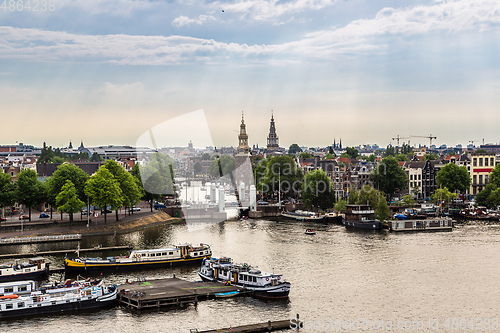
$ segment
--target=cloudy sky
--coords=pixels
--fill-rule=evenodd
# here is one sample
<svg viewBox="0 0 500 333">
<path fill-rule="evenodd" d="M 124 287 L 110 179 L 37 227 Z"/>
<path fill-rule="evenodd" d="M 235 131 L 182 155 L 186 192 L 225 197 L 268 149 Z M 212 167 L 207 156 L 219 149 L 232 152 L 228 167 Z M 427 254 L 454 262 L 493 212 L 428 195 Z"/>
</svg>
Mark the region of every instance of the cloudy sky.
<svg viewBox="0 0 500 333">
<path fill-rule="evenodd" d="M 235 0 L 231 1 L 157 0 L 64 0 L 48 1 L 24 0 L 23 6 L 10 6 L 4 2 L 0 10 L 0 144 L 13 144 L 17 141 L 37 145 L 67 146 L 69 140 L 89 146 L 109 144 L 135 144 L 144 132 L 176 117 L 203 108 L 214 145 L 236 146 L 241 114 L 244 110 L 250 144 L 265 145 L 272 109 L 281 145 L 325 146 L 342 137 L 343 145 L 374 144 L 385 146 L 397 135 L 436 135 L 436 144 L 465 145 L 471 140 L 499 143 L 500 105 L 500 0 Z M 185 145 L 188 136 L 198 148 L 207 144 L 194 127 L 178 140 L 172 139 L 172 145 Z M 427 139 L 411 138 L 411 144 L 428 143 Z"/>
</svg>

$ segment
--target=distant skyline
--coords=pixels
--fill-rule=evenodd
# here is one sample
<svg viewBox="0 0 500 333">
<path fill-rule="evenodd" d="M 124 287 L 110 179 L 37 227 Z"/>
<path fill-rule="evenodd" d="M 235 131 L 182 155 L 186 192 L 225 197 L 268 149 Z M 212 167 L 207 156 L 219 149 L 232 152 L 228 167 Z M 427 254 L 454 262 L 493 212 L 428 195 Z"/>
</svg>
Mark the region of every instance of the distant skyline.
<svg viewBox="0 0 500 333">
<path fill-rule="evenodd" d="M 223 1 L 100 0 L 54 0 L 50 9 L 40 12 L 0 9 L 0 141 L 3 145 L 18 142 L 36 145 L 67 146 L 70 139 L 76 147 L 83 141 L 86 146 L 113 145 L 134 145 L 143 133 L 165 121 L 200 109 L 204 110 L 214 146 L 236 146 L 241 114 L 244 110 L 250 145 L 265 146 L 273 109 L 280 146 L 287 147 L 294 142 L 307 147 L 325 146 L 342 137 L 343 146 L 375 143 L 385 148 L 398 135 L 436 135 L 435 145 L 462 145 L 500 142 L 500 61 L 500 2 L 491 0 L 289 0 L 282 1 L 244 0 Z M 426 138 L 411 138 L 411 144 L 429 145 Z M 193 130 L 191 139 L 197 148 L 197 133 Z"/>
</svg>

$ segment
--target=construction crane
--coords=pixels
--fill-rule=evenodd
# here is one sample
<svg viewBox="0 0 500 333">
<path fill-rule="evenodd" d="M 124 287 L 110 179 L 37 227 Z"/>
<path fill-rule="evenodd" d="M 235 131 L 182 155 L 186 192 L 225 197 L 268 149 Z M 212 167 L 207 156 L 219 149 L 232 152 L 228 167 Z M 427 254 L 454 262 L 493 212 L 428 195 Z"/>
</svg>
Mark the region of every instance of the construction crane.
<svg viewBox="0 0 500 333">
<path fill-rule="evenodd" d="M 397 140 L 397 147 L 399 147 L 400 140 L 409 139 L 411 138 L 409 137 L 401 137 L 398 135 L 394 138 L 391 139 L 393 140 Z"/>
<path fill-rule="evenodd" d="M 475 148 L 474 143 L 474 142 L 478 142 L 481 140 L 469 140 L 469 141 Z M 482 140 L 484 146 L 484 137 Z"/>
<path fill-rule="evenodd" d="M 413 137 L 426 138 L 430 140 L 430 142 L 429 149 L 432 145 L 432 141 L 433 139 L 437 139 L 437 137 L 436 136 L 432 136 L 432 134 L 428 135 L 430 136 L 422 136 L 410 135 L 410 137 Z"/>
</svg>

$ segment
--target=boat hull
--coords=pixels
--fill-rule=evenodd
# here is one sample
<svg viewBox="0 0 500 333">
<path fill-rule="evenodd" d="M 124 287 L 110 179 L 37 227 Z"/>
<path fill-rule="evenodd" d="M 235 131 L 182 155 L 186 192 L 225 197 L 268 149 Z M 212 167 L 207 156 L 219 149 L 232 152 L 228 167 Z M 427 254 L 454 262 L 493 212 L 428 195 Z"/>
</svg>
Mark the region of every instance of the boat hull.
<svg viewBox="0 0 500 333">
<path fill-rule="evenodd" d="M 118 290 L 113 291 L 115 292 L 97 298 L 86 300 L 78 300 L 67 303 L 45 306 L 38 306 L 28 307 L 12 311 L 0 311 L 0 318 L 5 319 L 16 318 L 30 316 L 36 316 L 50 314 L 60 314 L 70 312 L 78 312 L 82 311 L 115 306 L 118 302 L 117 298 Z"/>
<path fill-rule="evenodd" d="M 348 228 L 356 229 L 369 230 L 379 230 L 383 229 L 383 224 L 379 221 L 374 220 L 370 221 L 352 221 L 346 220 L 345 223 L 345 227 Z"/>
<path fill-rule="evenodd" d="M 8 282 L 26 280 L 40 280 L 47 276 L 49 271 L 49 270 L 48 266 L 46 269 L 38 271 L 25 273 L 8 275 L 0 275 L 0 283 L 4 282 Z"/>
<path fill-rule="evenodd" d="M 145 261 L 125 263 L 83 263 L 69 259 L 65 259 L 65 270 L 71 272 L 94 271 L 120 271 L 149 269 L 160 268 L 166 268 L 183 265 L 192 265 L 201 263 L 204 257 L 198 257 L 196 258 L 186 258 L 157 261 Z"/>
</svg>

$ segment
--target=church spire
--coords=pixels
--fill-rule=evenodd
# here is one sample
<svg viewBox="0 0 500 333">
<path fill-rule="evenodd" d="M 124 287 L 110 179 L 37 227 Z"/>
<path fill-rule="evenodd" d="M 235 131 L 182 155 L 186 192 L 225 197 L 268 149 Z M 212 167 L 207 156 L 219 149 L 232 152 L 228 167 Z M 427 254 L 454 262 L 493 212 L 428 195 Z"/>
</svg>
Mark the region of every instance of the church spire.
<svg viewBox="0 0 500 333">
<path fill-rule="evenodd" d="M 250 147 L 248 145 L 248 136 L 246 132 L 246 126 L 244 120 L 244 114 L 242 110 L 242 118 L 240 126 L 240 133 L 238 136 L 239 143 L 238 148 L 238 154 L 249 154 Z"/>
<path fill-rule="evenodd" d="M 270 153 L 275 152 L 279 150 L 279 139 L 276 133 L 276 131 L 274 119 L 273 110 L 272 111 L 271 109 L 272 113 L 270 124 L 270 129 L 269 134 L 267 140 L 267 152 Z"/>
</svg>

